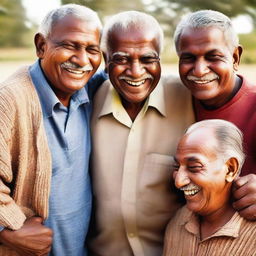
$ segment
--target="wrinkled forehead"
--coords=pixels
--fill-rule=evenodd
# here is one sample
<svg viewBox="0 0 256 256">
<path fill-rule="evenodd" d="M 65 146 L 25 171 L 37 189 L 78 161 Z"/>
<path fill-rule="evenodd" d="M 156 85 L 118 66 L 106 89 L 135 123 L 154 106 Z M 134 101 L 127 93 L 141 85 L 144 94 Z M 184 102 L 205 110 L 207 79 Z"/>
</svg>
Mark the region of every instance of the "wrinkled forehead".
<svg viewBox="0 0 256 256">
<path fill-rule="evenodd" d="M 123 47 L 137 47 L 141 46 L 141 47 L 145 46 L 149 48 L 152 48 L 151 51 L 156 51 L 159 55 L 159 41 L 157 37 L 157 31 L 155 31 L 146 26 L 143 27 L 139 26 L 131 26 L 133 27 L 125 28 L 121 28 L 119 27 L 114 30 L 109 34 L 108 41 L 108 47 L 110 51 L 120 51 L 119 49 Z"/>
</svg>

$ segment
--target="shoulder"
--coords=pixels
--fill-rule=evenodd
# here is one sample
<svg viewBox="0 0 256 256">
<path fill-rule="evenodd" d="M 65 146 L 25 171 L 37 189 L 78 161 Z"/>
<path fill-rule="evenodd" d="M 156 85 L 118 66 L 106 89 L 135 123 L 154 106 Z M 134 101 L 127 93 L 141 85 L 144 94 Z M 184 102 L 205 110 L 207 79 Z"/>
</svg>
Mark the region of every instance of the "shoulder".
<svg viewBox="0 0 256 256">
<path fill-rule="evenodd" d="M 184 86 L 182 82 L 178 76 L 170 75 L 163 75 L 161 78 L 160 82 L 164 88 L 167 93 L 169 93 L 182 95 L 186 96 L 184 95 L 190 96 L 191 95 L 189 90 Z"/>
</svg>

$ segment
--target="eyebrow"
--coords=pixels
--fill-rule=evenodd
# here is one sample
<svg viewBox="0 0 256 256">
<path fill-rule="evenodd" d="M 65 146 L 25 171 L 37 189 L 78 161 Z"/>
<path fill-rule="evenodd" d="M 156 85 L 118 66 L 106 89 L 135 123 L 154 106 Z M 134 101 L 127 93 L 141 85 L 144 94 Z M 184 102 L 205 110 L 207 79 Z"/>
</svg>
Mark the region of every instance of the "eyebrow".
<svg viewBox="0 0 256 256">
<path fill-rule="evenodd" d="M 131 55 L 125 52 L 116 52 L 114 53 L 113 53 L 112 57 L 119 56 L 128 57 Z"/>
</svg>

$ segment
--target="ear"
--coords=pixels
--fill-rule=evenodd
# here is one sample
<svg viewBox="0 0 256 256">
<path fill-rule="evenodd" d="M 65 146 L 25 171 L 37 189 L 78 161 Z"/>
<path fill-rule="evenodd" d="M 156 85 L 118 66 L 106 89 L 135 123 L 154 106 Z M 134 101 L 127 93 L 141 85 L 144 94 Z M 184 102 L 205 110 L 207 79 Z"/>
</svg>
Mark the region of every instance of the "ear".
<svg viewBox="0 0 256 256">
<path fill-rule="evenodd" d="M 226 163 L 227 171 L 226 176 L 225 178 L 227 182 L 232 182 L 235 178 L 237 176 L 239 165 L 238 160 L 235 158 L 233 157 L 229 159 Z"/>
<path fill-rule="evenodd" d="M 34 42 L 36 49 L 36 53 L 38 57 L 38 58 L 42 59 L 44 58 L 44 54 L 46 49 L 46 40 L 44 36 L 41 33 L 37 33 L 34 38 Z"/>
<path fill-rule="evenodd" d="M 105 66 L 104 72 L 105 71 L 107 74 L 108 72 L 108 61 L 107 54 L 104 52 L 102 52 L 104 60 Z"/>
<path fill-rule="evenodd" d="M 239 47 L 236 47 L 233 53 L 233 69 L 236 71 L 238 71 L 238 67 L 240 63 L 241 56 L 243 51 L 243 49 L 241 45 L 237 46 Z"/>
</svg>

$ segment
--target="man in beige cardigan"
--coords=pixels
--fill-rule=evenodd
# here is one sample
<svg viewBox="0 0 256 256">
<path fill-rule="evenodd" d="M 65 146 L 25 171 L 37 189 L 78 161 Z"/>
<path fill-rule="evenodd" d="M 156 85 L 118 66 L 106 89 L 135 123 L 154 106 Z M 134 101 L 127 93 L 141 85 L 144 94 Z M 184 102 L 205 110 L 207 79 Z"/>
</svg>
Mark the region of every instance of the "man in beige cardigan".
<svg viewBox="0 0 256 256">
<path fill-rule="evenodd" d="M 0 85 L 0 224 L 1 228 L 0 237 L 0 255 L 47 255 L 50 250 L 50 255 L 60 256 L 71 255 L 77 256 L 86 254 L 84 243 L 87 231 L 91 209 L 91 189 L 88 171 L 88 163 L 90 151 L 90 140 L 89 123 L 91 108 L 90 99 L 90 89 L 86 84 L 98 68 L 101 60 L 101 53 L 99 47 L 101 24 L 96 13 L 86 7 L 77 5 L 65 5 L 52 11 L 47 15 L 35 37 L 35 44 L 39 60 L 28 68 L 22 68 Z"/>
</svg>

